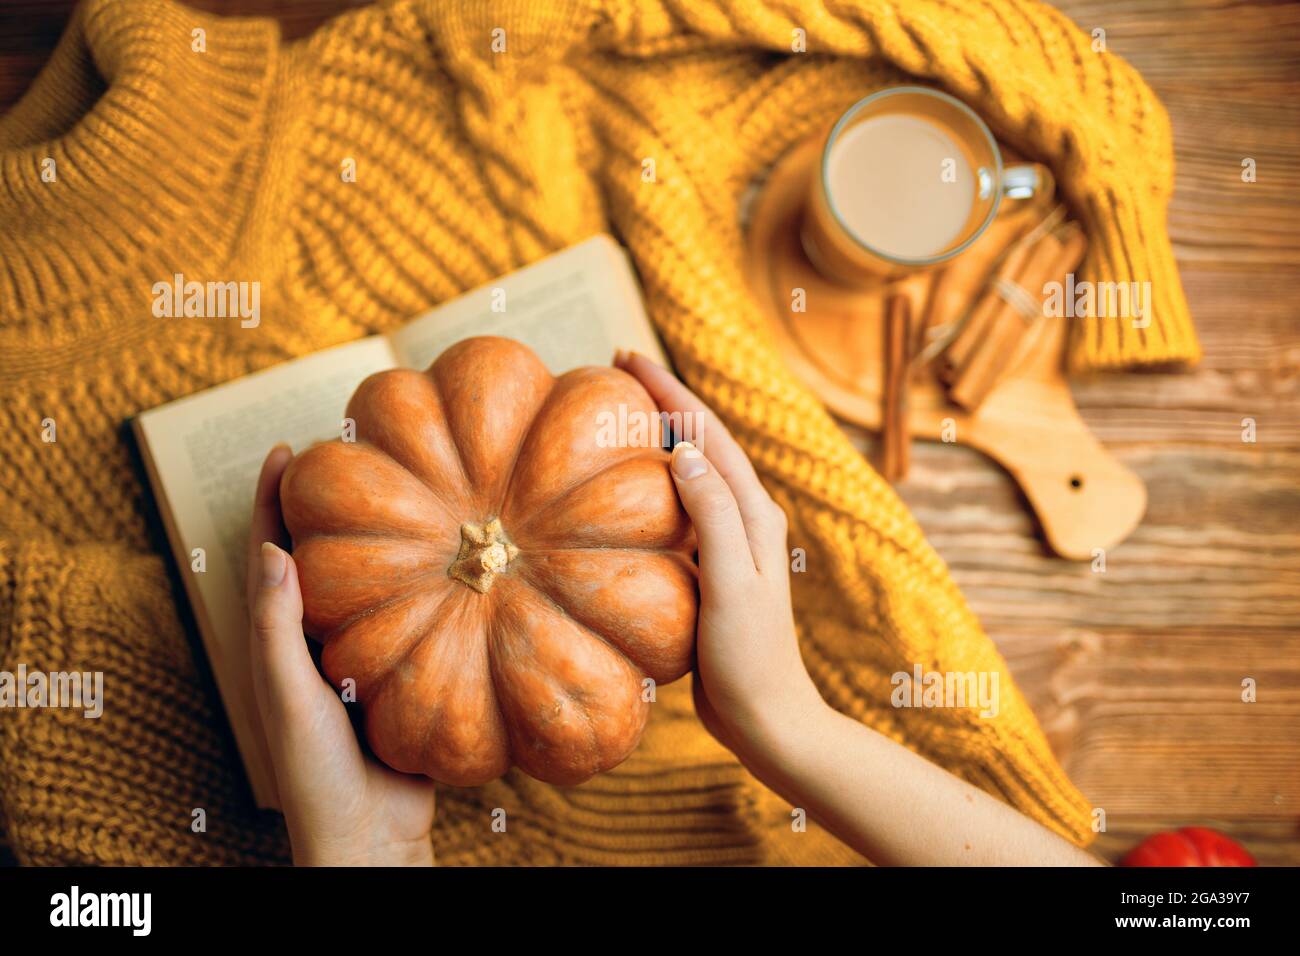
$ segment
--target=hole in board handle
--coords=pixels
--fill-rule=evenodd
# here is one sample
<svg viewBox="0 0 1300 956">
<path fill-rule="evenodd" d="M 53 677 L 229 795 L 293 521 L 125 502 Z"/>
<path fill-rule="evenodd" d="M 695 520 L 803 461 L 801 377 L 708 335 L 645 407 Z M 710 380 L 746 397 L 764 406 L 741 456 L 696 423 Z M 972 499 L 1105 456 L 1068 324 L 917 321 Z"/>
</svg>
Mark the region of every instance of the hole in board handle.
<svg viewBox="0 0 1300 956">
<path fill-rule="evenodd" d="M 1084 482 L 1082 476 L 1075 474 L 1070 477 L 1069 482 L 1071 488 L 1076 491 L 1081 490 Z"/>
</svg>

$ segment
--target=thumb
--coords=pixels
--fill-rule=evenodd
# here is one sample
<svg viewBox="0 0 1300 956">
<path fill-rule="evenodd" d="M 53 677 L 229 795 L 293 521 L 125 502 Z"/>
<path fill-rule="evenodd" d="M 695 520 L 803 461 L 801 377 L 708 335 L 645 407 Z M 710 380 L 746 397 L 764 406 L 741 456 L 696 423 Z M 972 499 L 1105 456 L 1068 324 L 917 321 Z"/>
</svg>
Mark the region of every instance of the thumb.
<svg viewBox="0 0 1300 956">
<path fill-rule="evenodd" d="M 744 525 L 735 497 L 724 479 L 692 443 L 683 441 L 676 444 L 671 456 L 671 469 L 680 500 L 694 527 L 697 536 L 702 589 L 709 585 L 725 588 L 741 584 L 755 575 L 756 571 Z"/>
<path fill-rule="evenodd" d="M 302 626 L 303 606 L 294 560 L 272 542 L 264 542 L 258 553 L 258 581 L 251 608 L 250 656 L 252 660 L 255 690 L 269 736 L 274 736 L 279 728 L 289 729 L 298 725 L 317 695 L 326 689 L 307 648 Z"/>
</svg>

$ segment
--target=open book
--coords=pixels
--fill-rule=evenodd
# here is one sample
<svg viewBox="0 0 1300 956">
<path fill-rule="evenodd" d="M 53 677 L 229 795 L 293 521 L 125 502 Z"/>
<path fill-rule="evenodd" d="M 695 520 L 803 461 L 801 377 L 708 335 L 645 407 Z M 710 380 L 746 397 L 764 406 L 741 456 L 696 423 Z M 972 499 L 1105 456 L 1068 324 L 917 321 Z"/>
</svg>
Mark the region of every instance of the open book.
<svg viewBox="0 0 1300 956">
<path fill-rule="evenodd" d="M 279 365 L 140 414 L 133 422 L 134 433 L 258 807 L 278 807 L 275 780 L 255 701 L 247 650 L 248 631 L 245 592 L 246 547 L 255 481 L 268 450 L 279 441 L 289 442 L 295 452 L 340 435 L 345 407 L 357 385 L 370 374 L 395 367 L 426 368 L 451 344 L 476 335 L 511 337 L 531 347 L 554 374 L 583 365 L 608 365 L 616 348 L 636 350 L 664 363 L 664 357 L 648 320 L 629 258 L 613 238 L 601 234 L 444 304 L 390 334 L 362 339 Z"/>
</svg>

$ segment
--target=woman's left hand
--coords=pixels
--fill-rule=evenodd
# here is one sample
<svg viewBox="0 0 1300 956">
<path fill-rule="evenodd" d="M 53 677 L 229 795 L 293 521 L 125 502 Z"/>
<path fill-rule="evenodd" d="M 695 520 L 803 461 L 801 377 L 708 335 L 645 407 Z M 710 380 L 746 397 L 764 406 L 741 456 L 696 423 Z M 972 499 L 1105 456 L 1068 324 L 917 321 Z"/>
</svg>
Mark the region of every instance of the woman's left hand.
<svg viewBox="0 0 1300 956">
<path fill-rule="evenodd" d="M 303 607 L 295 563 L 283 547 L 287 542 L 279 505 L 279 481 L 293 453 L 283 444 L 270 451 L 259 476 L 249 541 L 247 585 L 250 614 L 250 652 L 256 697 L 270 751 L 296 865 L 431 865 L 435 793 L 433 781 L 393 771 L 362 750 L 340 696 L 317 671 L 302 630 Z"/>
</svg>

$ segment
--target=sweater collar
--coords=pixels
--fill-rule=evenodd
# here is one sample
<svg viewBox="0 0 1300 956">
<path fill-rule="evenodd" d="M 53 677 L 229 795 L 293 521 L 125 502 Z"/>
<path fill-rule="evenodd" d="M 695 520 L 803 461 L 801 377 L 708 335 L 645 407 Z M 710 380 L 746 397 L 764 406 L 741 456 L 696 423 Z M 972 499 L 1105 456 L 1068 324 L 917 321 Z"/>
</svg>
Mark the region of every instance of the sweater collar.
<svg viewBox="0 0 1300 956">
<path fill-rule="evenodd" d="M 229 245 L 251 197 L 231 181 L 237 163 L 261 160 L 256 145 L 276 64 L 279 30 L 273 21 L 226 19 L 202 14 L 166 0 L 87 0 L 78 9 L 52 57 L 23 99 L 0 122 L 0 259 L 0 317 L 51 311 L 88 297 L 107 277 L 164 273 L 172 261 L 211 261 L 224 237 Z M 66 239 L 74 231 L 80 237 L 74 249 Z M 242 184 L 256 181 L 254 176 L 238 176 Z"/>
</svg>

